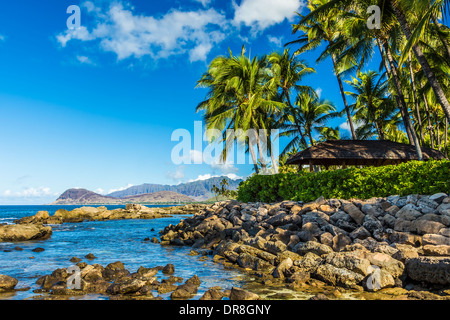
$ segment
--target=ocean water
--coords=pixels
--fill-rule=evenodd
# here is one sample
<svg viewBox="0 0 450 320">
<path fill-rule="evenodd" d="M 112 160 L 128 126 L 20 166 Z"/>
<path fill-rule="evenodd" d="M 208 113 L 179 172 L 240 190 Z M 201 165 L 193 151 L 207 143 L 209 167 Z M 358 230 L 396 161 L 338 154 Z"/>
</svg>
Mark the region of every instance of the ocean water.
<svg viewBox="0 0 450 320">
<path fill-rule="evenodd" d="M 180 276 L 186 280 L 197 273 L 202 282 L 197 295 L 194 299 L 198 299 L 209 287 L 218 286 L 228 290 L 233 286 L 242 286 L 245 275 L 235 270 L 226 269 L 220 264 L 213 263 L 211 255 L 206 261 L 201 261 L 198 256 L 188 256 L 191 248 L 187 247 L 163 246 L 143 240 L 147 237 L 159 237 L 159 231 L 170 224 L 176 224 L 188 216 L 180 215 L 175 215 L 171 217 L 149 220 L 120 220 L 98 221 L 75 223 L 67 223 L 52 226 L 53 234 L 49 240 L 9 243 L 0 241 L 0 273 L 11 276 L 19 280 L 17 288 L 31 287 L 29 290 L 0 294 L 0 299 L 12 299 L 16 300 L 29 299 L 33 297 L 43 297 L 43 294 L 38 294 L 31 292 L 39 287 L 35 283 L 39 277 L 49 274 L 57 268 L 67 268 L 74 264 L 68 260 L 75 256 L 90 264 L 98 263 L 104 266 L 112 262 L 121 261 L 130 272 L 135 272 L 141 266 L 148 267 L 163 266 L 169 263 L 175 264 L 175 276 Z M 45 210 L 52 214 L 57 210 L 62 208 L 70 210 L 80 206 L 0 206 L 0 223 L 12 223 L 15 219 L 36 214 L 39 210 Z M 109 299 L 105 296 L 92 295 L 83 297 L 83 299 Z M 97 258 L 89 261 L 83 257 L 89 253 L 94 254 Z M 36 247 L 45 248 L 44 252 L 32 252 Z M 157 275 L 160 281 L 164 277 L 160 271 Z M 119 208 L 124 206 L 106 206 L 110 209 Z M 17 251 L 14 247 L 21 247 L 23 251 Z M 162 298 L 168 298 L 169 294 L 165 294 Z"/>
</svg>

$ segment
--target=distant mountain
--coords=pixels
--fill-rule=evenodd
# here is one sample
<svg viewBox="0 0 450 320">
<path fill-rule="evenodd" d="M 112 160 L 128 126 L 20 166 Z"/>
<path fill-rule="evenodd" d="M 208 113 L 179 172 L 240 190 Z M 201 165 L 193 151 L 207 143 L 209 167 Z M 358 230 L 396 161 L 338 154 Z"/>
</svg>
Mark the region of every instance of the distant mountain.
<svg viewBox="0 0 450 320">
<path fill-rule="evenodd" d="M 70 189 L 61 194 L 55 202 L 51 203 L 51 205 L 81 205 L 104 204 L 108 204 L 112 205 L 116 204 L 139 203 L 157 203 L 168 202 L 172 203 L 181 202 L 193 202 L 193 199 L 185 195 L 170 191 L 162 191 L 148 194 L 144 194 L 119 198 L 108 196 L 104 196 L 85 189 Z"/>
<path fill-rule="evenodd" d="M 229 184 L 228 189 L 232 190 L 236 190 L 239 185 L 239 183 L 244 180 L 240 179 L 233 180 L 225 176 L 220 177 L 215 177 L 208 179 L 174 185 L 148 184 L 144 184 L 131 187 L 121 191 L 117 191 L 106 195 L 110 197 L 120 198 L 163 191 L 170 191 L 185 195 L 199 201 L 206 200 L 214 196 L 210 189 L 215 185 L 218 186 L 223 179 L 227 180 Z"/>
</svg>

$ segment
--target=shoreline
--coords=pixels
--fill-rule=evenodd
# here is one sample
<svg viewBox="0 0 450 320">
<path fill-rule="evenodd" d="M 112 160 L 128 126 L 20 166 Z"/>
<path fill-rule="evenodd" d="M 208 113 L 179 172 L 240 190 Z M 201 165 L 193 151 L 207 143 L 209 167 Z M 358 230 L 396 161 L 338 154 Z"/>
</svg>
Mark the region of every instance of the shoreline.
<svg viewBox="0 0 450 320">
<path fill-rule="evenodd" d="M 362 200 L 319 199 L 309 203 L 286 201 L 271 204 L 257 203 L 241 203 L 237 201 L 224 201 L 202 206 L 177 206 L 174 214 L 192 214 L 177 225 L 166 226 L 160 233 L 160 245 L 165 246 L 188 246 L 192 249 L 190 254 L 206 259 L 210 256 L 214 262 L 247 275 L 248 280 L 243 288 L 258 295 L 258 299 L 297 299 L 301 297 L 321 299 L 413 299 L 450 300 L 450 196 L 441 193 L 429 196 L 410 195 L 403 197 L 395 196 Z M 112 212 L 105 216 L 102 208 L 94 213 L 90 207 L 79 208 L 50 216 L 40 212 L 34 216 L 22 218 L 22 222 L 33 221 L 36 226 L 60 216 L 62 223 L 111 220 L 120 216 L 124 219 L 153 219 L 165 216 L 173 207 L 163 212 L 147 209 L 161 209 L 130 205 L 120 215 Z M 370 286 L 369 279 L 380 286 Z M 136 299 L 133 294 L 122 299 Z"/>
</svg>

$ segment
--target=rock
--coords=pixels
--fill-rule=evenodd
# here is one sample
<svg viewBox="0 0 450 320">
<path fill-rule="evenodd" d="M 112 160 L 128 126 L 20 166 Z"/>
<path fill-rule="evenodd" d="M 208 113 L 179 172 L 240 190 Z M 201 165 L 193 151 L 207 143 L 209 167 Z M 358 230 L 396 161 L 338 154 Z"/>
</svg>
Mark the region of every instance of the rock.
<svg viewBox="0 0 450 320">
<path fill-rule="evenodd" d="M 134 293 L 140 290 L 146 283 L 146 282 L 139 279 L 136 279 L 124 277 L 125 278 L 118 279 L 110 286 L 107 288 L 106 292 L 113 295 Z"/>
<path fill-rule="evenodd" d="M 155 237 L 152 237 L 150 241 L 153 243 L 157 243 L 156 244 L 160 243 L 159 239 Z"/>
<path fill-rule="evenodd" d="M 349 234 L 350 238 L 354 240 L 355 239 L 365 239 L 371 236 L 370 232 L 365 228 L 362 226 L 356 229 Z"/>
<path fill-rule="evenodd" d="M 287 280 L 286 278 L 286 282 L 291 283 L 295 285 L 300 285 L 308 281 L 311 277 L 309 272 L 302 270 L 298 271 L 295 271 Z"/>
<path fill-rule="evenodd" d="M 416 228 L 413 221 L 401 219 L 397 219 L 395 223 L 394 228 L 395 231 L 404 232 L 416 232 Z"/>
<path fill-rule="evenodd" d="M 224 295 L 220 290 L 216 289 L 208 289 L 204 294 L 199 300 L 222 300 L 224 296 Z"/>
<path fill-rule="evenodd" d="M 338 268 L 343 268 L 355 272 L 364 276 L 367 276 L 371 271 L 371 264 L 369 260 L 359 257 L 353 252 L 342 252 L 338 253 L 332 253 L 327 255 L 325 259 L 325 263 L 332 265 Z"/>
<path fill-rule="evenodd" d="M 0 225 L 0 242 L 17 242 L 33 240 L 44 240 L 50 238 L 52 234 L 52 228 L 49 226 L 44 226 L 36 224 L 17 224 L 13 225 Z"/>
<path fill-rule="evenodd" d="M 90 253 L 86 255 L 85 258 L 89 260 L 92 260 L 97 258 L 94 254 Z"/>
<path fill-rule="evenodd" d="M 430 244 L 431 245 L 450 245 L 450 238 L 442 235 L 430 234 L 425 234 L 424 236 L 423 234 L 422 240 L 424 245 Z"/>
<path fill-rule="evenodd" d="M 288 259 L 283 260 L 275 269 L 273 273 L 273 277 L 275 278 L 279 278 L 284 279 L 285 277 L 285 273 L 293 266 L 293 262 L 291 258 L 286 258 Z"/>
<path fill-rule="evenodd" d="M 340 251 L 346 246 L 352 243 L 352 241 L 350 237 L 344 234 L 339 234 L 333 237 L 333 250 L 338 252 Z"/>
<path fill-rule="evenodd" d="M 175 272 L 175 266 L 172 264 L 167 264 L 162 270 L 163 273 L 166 274 L 174 274 Z"/>
<path fill-rule="evenodd" d="M 18 280 L 12 277 L 5 275 L 1 275 L 0 273 L 0 292 L 5 292 L 14 290 L 14 289 L 18 282 Z"/>
<path fill-rule="evenodd" d="M 445 236 L 450 238 L 450 228 L 444 228 L 440 230 L 438 234 L 441 235 Z"/>
<path fill-rule="evenodd" d="M 271 272 L 273 271 L 275 267 L 271 264 L 268 262 L 262 259 L 247 253 L 240 253 L 237 262 L 240 267 L 258 271 L 266 271 Z"/>
<path fill-rule="evenodd" d="M 438 203 L 442 203 L 442 202 L 447 196 L 447 194 L 443 193 L 437 193 L 432 195 L 429 197 L 429 201 L 430 200 L 434 201 Z"/>
<path fill-rule="evenodd" d="M 77 263 L 81 261 L 81 259 L 76 257 L 72 257 L 69 261 L 75 263 Z"/>
<path fill-rule="evenodd" d="M 404 263 L 408 259 L 417 258 L 419 257 L 418 250 L 414 247 L 410 245 L 395 243 L 395 247 L 398 251 L 394 254 L 391 256 L 395 259 L 400 261 Z"/>
<path fill-rule="evenodd" d="M 418 247 L 422 245 L 422 236 L 415 235 L 408 233 L 402 232 L 398 232 L 391 230 L 388 237 L 389 241 L 393 243 L 408 244 L 413 246 Z"/>
<path fill-rule="evenodd" d="M 320 234 L 320 241 L 321 243 L 330 247 L 334 246 L 333 245 L 333 235 L 331 233 L 327 232 Z"/>
<path fill-rule="evenodd" d="M 422 248 L 425 256 L 450 256 L 450 246 L 448 245 L 426 245 Z"/>
<path fill-rule="evenodd" d="M 377 252 L 373 253 L 362 252 L 362 256 L 370 261 L 371 265 L 377 266 L 385 270 L 389 273 L 395 278 L 400 277 L 403 273 L 405 267 L 403 263 L 384 253 Z"/>
<path fill-rule="evenodd" d="M 396 218 L 399 219 L 405 220 L 412 221 L 416 219 L 422 215 L 422 213 L 417 210 L 419 208 L 412 204 L 407 204 L 398 211 L 395 215 Z"/>
<path fill-rule="evenodd" d="M 346 203 L 342 205 L 344 212 L 348 213 L 357 224 L 362 225 L 364 221 L 365 216 L 363 212 L 356 207 L 353 203 Z"/>
<path fill-rule="evenodd" d="M 45 251 L 45 249 L 40 247 L 38 247 L 34 249 L 33 248 L 32 252 L 37 252 L 37 253 Z"/>
<path fill-rule="evenodd" d="M 293 264 L 303 270 L 309 272 L 314 272 L 321 263 L 324 260 L 319 256 L 311 252 L 307 252 L 301 259 L 297 259 L 293 261 Z"/>
<path fill-rule="evenodd" d="M 438 214 L 450 216 L 450 203 L 443 203 L 437 207 L 437 211 L 440 213 Z"/>
<path fill-rule="evenodd" d="M 382 223 L 387 227 L 393 229 L 395 225 L 397 219 L 393 216 L 389 214 L 385 214 L 381 219 Z"/>
<path fill-rule="evenodd" d="M 421 257 L 417 258 L 406 260 L 406 272 L 409 277 L 414 280 L 419 281 L 424 281 L 433 284 L 450 285 L 450 258 L 442 257 Z"/>
<path fill-rule="evenodd" d="M 315 295 L 308 300 L 330 300 L 326 295 L 322 294 L 317 294 Z"/>
<path fill-rule="evenodd" d="M 199 278 L 196 275 L 191 278 L 187 280 L 184 284 L 178 286 L 175 291 L 173 291 L 171 295 L 171 299 L 188 299 L 195 295 L 201 282 Z"/>
<path fill-rule="evenodd" d="M 230 300 L 260 300 L 261 298 L 256 294 L 246 290 L 240 288 L 234 287 L 232 287 L 230 294 Z"/>
<path fill-rule="evenodd" d="M 414 228 L 417 233 L 421 235 L 428 234 L 437 234 L 442 228 L 446 227 L 441 223 L 433 221 L 421 220 L 417 220 L 413 222 L 413 224 Z"/>
<path fill-rule="evenodd" d="M 130 273 L 128 270 L 126 270 L 122 262 L 118 261 L 113 263 L 108 264 L 102 272 L 103 278 L 104 276 L 105 280 L 112 281 L 116 279 L 121 277 L 126 276 Z"/>
<path fill-rule="evenodd" d="M 329 246 L 322 244 L 319 243 L 315 241 L 309 241 L 304 243 L 300 243 L 295 246 L 293 250 L 294 252 L 301 255 L 305 255 L 306 253 L 311 252 L 320 256 L 320 255 L 327 254 L 333 252 L 333 251 Z"/>
<path fill-rule="evenodd" d="M 364 276 L 354 272 L 348 270 L 343 268 L 338 268 L 330 264 L 322 264 L 316 269 L 315 275 L 318 279 L 323 281 L 334 286 L 340 286 L 348 288 L 351 288 L 360 283 L 364 278 Z"/>
</svg>

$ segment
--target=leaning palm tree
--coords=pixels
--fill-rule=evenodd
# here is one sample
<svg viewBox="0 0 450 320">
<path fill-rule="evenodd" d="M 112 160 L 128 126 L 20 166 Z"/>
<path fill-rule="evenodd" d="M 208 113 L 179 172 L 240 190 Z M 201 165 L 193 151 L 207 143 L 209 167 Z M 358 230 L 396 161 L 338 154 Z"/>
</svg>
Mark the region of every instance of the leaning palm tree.
<svg viewBox="0 0 450 320">
<path fill-rule="evenodd" d="M 297 24 L 293 25 L 293 32 L 294 34 L 300 31 L 305 33 L 297 38 L 299 39 L 287 43 L 286 45 L 299 44 L 302 46 L 295 52 L 297 54 L 317 48 L 324 43 L 327 45 L 325 49 L 316 61 L 318 62 L 323 61 L 326 57 L 330 56 L 332 60 L 334 70 L 339 86 L 344 105 L 344 110 L 345 110 L 353 139 L 356 139 L 356 134 L 349 106 L 347 102 L 341 77 L 342 71 L 349 68 L 354 65 L 354 61 L 347 61 L 338 65 L 338 60 L 337 58 L 340 53 L 336 49 L 332 51 L 328 49 L 331 47 L 336 47 L 336 44 L 340 36 L 339 31 L 339 17 L 336 13 L 336 11 L 329 11 L 326 16 L 315 19 L 305 20 L 301 14 L 297 14 L 303 19 Z M 308 8 L 312 11 L 319 7 L 327 4 L 328 0 L 310 0 L 308 3 Z"/>
<path fill-rule="evenodd" d="M 223 132 L 223 141 L 228 141 L 227 130 L 231 129 L 237 134 L 233 137 L 239 142 L 244 144 L 248 141 L 249 150 L 256 173 L 260 173 L 257 165 L 258 161 L 254 146 L 256 142 L 262 169 L 266 168 L 261 140 L 258 134 L 258 129 L 263 129 L 264 115 L 277 112 L 284 108 L 284 104 L 272 99 L 277 95 L 277 87 L 275 81 L 267 76 L 267 61 L 265 57 L 260 58 L 256 57 L 252 58 L 246 56 L 243 46 L 239 56 L 234 56 L 230 49 L 228 57 L 222 56 L 215 58 L 210 64 L 208 70 L 197 83 L 197 87 L 204 87 L 209 89 L 206 99 L 197 106 L 196 112 L 204 111 L 204 119 L 207 129 L 217 129 Z M 222 152 L 222 159 L 226 161 L 228 142 Z M 253 138 L 245 134 L 252 130 L 256 134 Z"/>
</svg>

